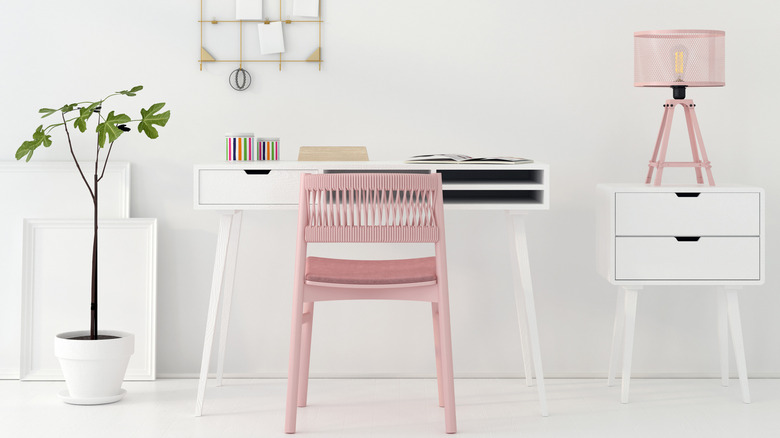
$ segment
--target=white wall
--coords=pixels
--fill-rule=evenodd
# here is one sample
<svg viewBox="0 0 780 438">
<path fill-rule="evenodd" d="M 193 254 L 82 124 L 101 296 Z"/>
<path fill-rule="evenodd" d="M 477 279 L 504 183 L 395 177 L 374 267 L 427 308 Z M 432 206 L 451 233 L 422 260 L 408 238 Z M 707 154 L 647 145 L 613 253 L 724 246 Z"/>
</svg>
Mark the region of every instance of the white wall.
<svg viewBox="0 0 780 438">
<path fill-rule="evenodd" d="M 324 0 L 323 71 L 309 65 L 248 65 L 255 83 L 242 94 L 227 87 L 227 75 L 235 66 L 209 65 L 198 71 L 199 4 L 196 0 L 78 1 L 40 0 L 5 4 L 0 16 L 3 160 L 8 160 L 38 124 L 36 110 L 141 84 L 145 89 L 126 110 L 164 100 L 172 112 L 171 121 L 154 143 L 136 134 L 123 136 L 111 158 L 132 162 L 132 216 L 159 218 L 158 372 L 161 376 L 194 375 L 199 367 L 219 214 L 192 210 L 192 164 L 222 161 L 223 133 L 234 130 L 281 137 L 283 158 L 294 159 L 299 145 L 366 145 L 373 159 L 398 160 L 420 152 L 454 152 L 527 156 L 552 166 L 552 209 L 527 217 L 544 366 L 548 376 L 602 376 L 606 373 L 616 290 L 596 274 L 594 188 L 598 182 L 642 182 L 669 90 L 633 88 L 633 30 L 685 28 L 724 29 L 727 33 L 727 87 L 692 90 L 716 180 L 765 186 L 767 194 L 767 284 L 744 291 L 741 302 L 749 372 L 755 376 L 780 376 L 780 347 L 775 339 L 780 329 L 776 247 L 779 237 L 777 126 L 780 28 L 776 25 L 780 3 L 762 1 L 526 1 L 400 0 L 392 2 Z M 522 374 L 504 218 L 500 213 L 450 212 L 447 218 L 456 374 L 462 376 L 504 376 Z M 291 211 L 245 215 L 226 372 L 239 375 L 282 376 L 286 370 L 295 216 Z M 402 303 L 322 304 L 317 310 L 312 375 L 433 375 L 433 358 L 428 306 Z M 718 374 L 715 297 L 704 288 L 648 288 L 639 298 L 634 367 L 636 375 L 712 376 Z M 36 153 L 35 160 L 68 160 L 67 148 L 60 134 L 53 148 Z M 684 159 L 686 135 L 676 126 L 673 149 Z M 667 180 L 692 181 L 692 170 L 668 173 Z M 94 138 L 80 139 L 90 149 Z"/>
</svg>

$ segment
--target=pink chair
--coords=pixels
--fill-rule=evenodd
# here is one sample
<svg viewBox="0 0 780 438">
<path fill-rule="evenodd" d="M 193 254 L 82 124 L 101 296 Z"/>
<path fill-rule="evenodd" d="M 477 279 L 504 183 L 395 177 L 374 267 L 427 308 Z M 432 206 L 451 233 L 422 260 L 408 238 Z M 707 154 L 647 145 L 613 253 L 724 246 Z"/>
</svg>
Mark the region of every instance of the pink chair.
<svg viewBox="0 0 780 438">
<path fill-rule="evenodd" d="M 314 303 L 320 301 L 361 299 L 405 300 L 430 302 L 432 307 L 439 404 L 444 408 L 446 433 L 456 433 L 456 428 L 450 323 L 444 231 L 441 176 L 436 174 L 306 174 L 302 176 L 299 206 L 299 215 L 286 409 L 285 433 L 295 433 L 297 408 L 306 406 Z M 311 242 L 351 242 L 434 243 L 435 257 L 398 260 L 353 260 L 307 257 L 307 245 Z"/>
</svg>

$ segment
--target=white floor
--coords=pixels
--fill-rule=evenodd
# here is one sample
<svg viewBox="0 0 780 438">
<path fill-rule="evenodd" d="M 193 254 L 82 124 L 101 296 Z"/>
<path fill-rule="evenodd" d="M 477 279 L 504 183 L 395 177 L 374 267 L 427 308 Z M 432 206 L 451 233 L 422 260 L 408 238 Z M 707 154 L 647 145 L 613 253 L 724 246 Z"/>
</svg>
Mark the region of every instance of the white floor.
<svg viewBox="0 0 780 438">
<path fill-rule="evenodd" d="M 722 387 L 718 379 L 632 379 L 631 403 L 624 405 L 619 402 L 619 386 L 607 388 L 605 379 L 546 380 L 550 417 L 540 417 L 535 388 L 526 387 L 523 379 L 458 379 L 456 383 L 458 435 L 477 437 L 687 437 L 780 437 L 780 380 L 753 378 L 750 382 L 753 403 L 748 405 L 741 402 L 738 382 L 733 379 L 730 387 Z M 63 382 L 34 382 L 0 381 L 0 437 L 79 437 L 144 437 L 282 437 L 285 379 L 228 380 L 223 387 L 208 387 L 203 417 L 193 416 L 197 380 L 180 379 L 151 382 L 126 382 L 127 397 L 118 403 L 100 406 L 71 406 L 60 401 L 55 394 L 65 386 Z M 437 406 L 435 379 L 347 379 L 333 380 L 317 379 L 310 382 L 309 407 L 298 409 L 298 435 L 323 437 L 362 436 L 402 437 L 444 437 L 443 410 Z"/>
</svg>

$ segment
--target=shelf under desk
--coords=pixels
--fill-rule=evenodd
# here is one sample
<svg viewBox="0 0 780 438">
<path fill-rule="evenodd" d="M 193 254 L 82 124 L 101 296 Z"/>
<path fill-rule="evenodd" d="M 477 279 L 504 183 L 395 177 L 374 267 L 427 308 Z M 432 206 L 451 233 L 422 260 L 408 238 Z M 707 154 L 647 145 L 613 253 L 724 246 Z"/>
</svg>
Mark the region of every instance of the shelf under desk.
<svg viewBox="0 0 780 438">
<path fill-rule="evenodd" d="M 521 164 L 411 164 L 396 162 L 331 162 L 259 161 L 255 162 L 238 162 L 195 166 L 194 208 L 199 209 L 233 210 L 270 209 L 286 206 L 297 208 L 300 174 L 305 173 L 440 173 L 442 177 L 445 209 L 504 210 L 519 211 L 549 209 L 549 166 L 541 163 Z"/>
</svg>

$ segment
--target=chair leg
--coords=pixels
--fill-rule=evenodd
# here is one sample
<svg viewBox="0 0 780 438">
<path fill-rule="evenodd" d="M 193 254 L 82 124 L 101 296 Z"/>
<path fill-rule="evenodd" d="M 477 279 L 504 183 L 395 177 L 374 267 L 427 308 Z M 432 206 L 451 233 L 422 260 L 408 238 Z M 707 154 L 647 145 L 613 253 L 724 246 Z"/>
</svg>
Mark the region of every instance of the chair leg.
<svg viewBox="0 0 780 438">
<path fill-rule="evenodd" d="M 613 328 L 613 332 L 608 375 L 608 386 L 614 386 L 614 382 L 619 359 L 621 353 L 620 348 L 623 338 L 623 333 L 625 325 L 625 309 L 624 305 L 625 299 L 625 293 L 622 288 L 619 288 L 616 303 L 615 316 Z"/>
<path fill-rule="evenodd" d="M 297 407 L 305 407 L 307 404 L 307 398 L 309 374 L 313 322 L 314 302 L 305 302 L 303 306 L 301 352 L 297 402 Z"/>
<path fill-rule="evenodd" d="M 624 327 L 623 366 L 621 378 L 621 403 L 628 403 L 633 345 L 635 327 L 637 296 L 637 289 L 633 288 L 625 288 L 625 301 L 624 306 L 625 320 Z"/>
<path fill-rule="evenodd" d="M 728 311 L 726 292 L 723 288 L 719 288 L 718 295 L 718 334 L 720 350 L 721 380 L 721 384 L 725 387 L 729 386 L 729 334 Z"/>
<path fill-rule="evenodd" d="M 303 294 L 296 290 L 293 300 L 293 308 L 291 326 L 291 333 L 289 357 L 288 370 L 288 380 L 286 400 L 285 433 L 295 433 L 296 429 L 297 409 L 297 402 L 300 368 L 303 313 Z M 303 285 L 296 285 L 297 290 Z"/>
<path fill-rule="evenodd" d="M 435 353 L 436 369 L 438 393 L 438 400 L 440 408 L 445 406 L 443 390 L 442 364 L 441 361 L 441 349 L 439 321 L 439 312 L 437 303 L 431 303 L 432 307 L 433 328 Z"/>
<path fill-rule="evenodd" d="M 439 332 L 441 352 L 443 391 L 445 415 L 445 430 L 447 434 L 456 433 L 456 421 L 452 351 L 450 318 L 448 300 L 445 298 L 438 303 L 439 311 Z M 446 297 L 446 292 L 439 295 Z"/>
<path fill-rule="evenodd" d="M 731 330 L 732 342 L 734 349 L 737 369 L 744 403 L 751 403 L 746 368 L 746 362 L 744 350 L 743 334 L 742 333 L 740 313 L 737 294 L 736 290 L 727 290 L 726 295 L 728 305 L 729 325 Z"/>
</svg>

